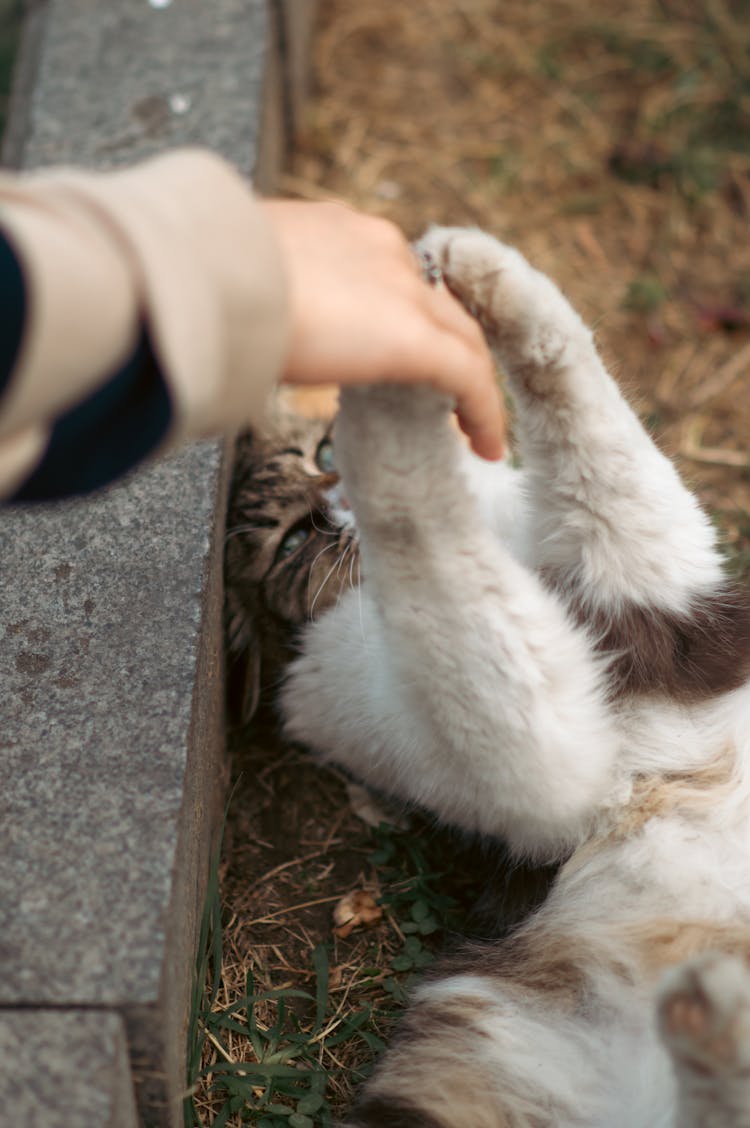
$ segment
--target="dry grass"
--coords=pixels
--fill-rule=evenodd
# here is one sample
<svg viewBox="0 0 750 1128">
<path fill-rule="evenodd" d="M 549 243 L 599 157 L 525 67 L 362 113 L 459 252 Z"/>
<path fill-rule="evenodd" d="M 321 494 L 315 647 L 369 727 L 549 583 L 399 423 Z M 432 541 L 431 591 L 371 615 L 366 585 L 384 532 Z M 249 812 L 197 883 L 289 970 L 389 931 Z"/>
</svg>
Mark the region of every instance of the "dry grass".
<svg viewBox="0 0 750 1128">
<path fill-rule="evenodd" d="M 464 920 L 486 882 L 481 849 L 412 820 L 408 832 L 387 825 L 373 832 L 354 813 L 338 773 L 317 769 L 303 752 L 280 745 L 272 728 L 262 725 L 251 734 L 234 733 L 235 790 L 229 811 L 219 875 L 224 907 L 222 974 L 210 1006 L 203 1003 L 204 1071 L 210 1071 L 194 1095 L 195 1123 L 214 1124 L 236 1094 L 238 1109 L 225 1123 L 240 1124 L 241 1109 L 263 1128 L 276 1128 L 287 1119 L 279 1113 L 248 1112 L 253 1104 L 265 1104 L 263 1073 L 244 1078 L 222 1075 L 223 1067 L 262 1061 L 276 1065 L 296 1062 L 300 1076 L 282 1078 L 291 1091 L 277 1093 L 274 1104 L 284 1101 L 293 1109 L 324 1076 L 324 1102 L 309 1119 L 309 1124 L 330 1124 L 330 1115 L 345 1107 L 388 1035 L 413 979 Z M 335 927 L 333 910 L 352 890 L 364 893 L 373 918 L 366 927 Z M 249 1009 L 258 1033 L 254 1045 L 247 1019 Z M 285 1012 L 279 1020 L 279 992 Z M 290 1128 L 309 1128 L 303 1120 Z"/>
<path fill-rule="evenodd" d="M 428 0 L 415 7 L 384 0 L 358 5 L 326 0 L 315 57 L 318 88 L 306 135 L 285 189 L 304 196 L 338 195 L 365 209 L 388 215 L 415 236 L 430 222 L 479 224 L 515 244 L 559 282 L 597 332 L 603 352 L 670 454 L 680 456 L 681 466 L 740 549 L 749 549 L 750 482 L 746 453 L 750 414 L 750 239 L 750 6 L 746 1 L 636 0 L 627 6 L 608 0 L 593 7 L 578 0 Z"/>
<path fill-rule="evenodd" d="M 391 0 L 323 0 L 315 53 L 316 89 L 306 132 L 283 188 L 302 197 L 340 196 L 363 208 L 390 216 L 415 236 L 430 222 L 480 224 L 515 244 L 559 282 L 589 322 L 596 325 L 601 349 L 662 443 L 717 517 L 741 567 L 750 559 L 750 475 L 748 469 L 750 338 L 750 4 L 745 0 L 632 0 L 603 0 L 594 7 L 577 0 L 428 0 L 411 6 Z M 318 1000 L 295 1000 L 298 1027 L 309 1039 L 301 1064 L 326 1068 L 331 1109 L 345 1107 L 357 1072 L 385 1037 L 418 954 L 449 932 L 477 874 L 477 857 L 418 830 L 409 836 L 384 831 L 391 857 L 373 856 L 373 837 L 352 812 L 339 778 L 314 769 L 300 753 L 260 737 L 237 754 L 241 780 L 233 805 L 222 866 L 225 925 L 224 971 L 215 1011 L 247 995 L 247 970 L 252 969 L 256 994 L 271 988 L 302 988 Z M 303 1128 L 327 1122 L 326 1105 L 294 1124 L 288 1113 L 264 1115 L 237 1103 L 230 1116 L 225 1092 L 204 1091 L 197 1098 L 203 1122 Z M 356 888 L 386 895 L 385 915 L 374 927 L 336 936 L 331 911 L 341 896 Z M 253 1060 L 248 1036 L 230 1029 L 220 1048 L 208 1040 L 204 1063 Z M 320 967 L 310 956 L 329 945 L 324 1024 L 318 1027 Z M 278 1023 L 278 1002 L 264 998 L 256 1009 L 267 1031 Z M 411 910 L 426 898 L 435 929 L 422 934 Z M 368 1043 L 350 1024 L 365 1011 Z M 448 886 L 456 900 L 429 905 Z"/>
</svg>

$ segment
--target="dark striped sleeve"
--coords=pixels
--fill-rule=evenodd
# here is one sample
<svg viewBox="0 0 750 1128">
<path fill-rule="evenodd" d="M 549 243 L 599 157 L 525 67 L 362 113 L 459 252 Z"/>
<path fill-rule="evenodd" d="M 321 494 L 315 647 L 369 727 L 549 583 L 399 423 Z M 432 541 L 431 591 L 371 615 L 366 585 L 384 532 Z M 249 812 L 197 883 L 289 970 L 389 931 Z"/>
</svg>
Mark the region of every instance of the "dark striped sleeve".
<svg viewBox="0 0 750 1128">
<path fill-rule="evenodd" d="M 0 231 L 0 397 L 9 385 L 22 340 L 25 322 L 26 304 L 25 284 L 22 271 L 15 253 L 4 235 Z"/>
<path fill-rule="evenodd" d="M 134 352 L 95 392 L 52 422 L 48 444 L 41 460 L 24 483 L 6 500 L 7 504 L 50 500 L 92 492 L 125 473 L 149 454 L 164 440 L 172 418 L 170 398 L 147 332 L 144 328 Z M 23 272 L 15 252 L 5 236 L 0 234 L 0 417 L 2 412 L 2 394 L 10 386 L 24 333 L 27 303 Z"/>
<path fill-rule="evenodd" d="M 125 364 L 115 372 L 90 396 L 57 418 L 53 424 L 48 445 L 40 463 L 22 486 L 8 500 L 8 504 L 50 500 L 89 493 L 109 483 L 131 469 L 163 442 L 172 420 L 172 407 L 169 394 L 147 332 L 144 328 L 136 348 Z"/>
</svg>

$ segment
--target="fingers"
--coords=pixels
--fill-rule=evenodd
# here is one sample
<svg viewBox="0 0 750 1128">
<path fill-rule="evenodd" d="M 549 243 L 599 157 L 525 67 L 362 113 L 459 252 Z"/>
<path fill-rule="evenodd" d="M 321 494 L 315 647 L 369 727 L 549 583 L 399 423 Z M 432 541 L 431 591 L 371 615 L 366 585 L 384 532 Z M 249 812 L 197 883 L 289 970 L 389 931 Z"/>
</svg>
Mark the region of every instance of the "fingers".
<svg viewBox="0 0 750 1128">
<path fill-rule="evenodd" d="M 443 334 L 439 356 L 437 347 L 429 381 L 434 387 L 455 397 L 459 425 L 467 436 L 475 453 L 488 460 L 498 460 L 503 456 L 505 447 L 505 419 L 502 401 L 491 358 L 483 339 L 479 348 L 474 341 L 470 345 L 454 335 Z"/>
<path fill-rule="evenodd" d="M 482 332 L 478 325 L 449 295 L 447 300 L 456 307 L 455 315 L 449 315 L 450 324 L 437 325 L 432 317 L 422 317 L 418 327 L 409 323 L 414 332 L 399 338 L 392 355 L 379 369 L 378 378 L 392 382 L 404 383 L 407 372 L 409 382 L 424 383 L 454 399 L 459 424 L 478 455 L 489 460 L 498 460 L 503 456 L 505 447 L 505 412 L 493 361 Z"/>
<path fill-rule="evenodd" d="M 429 289 L 433 316 L 448 337 L 440 342 L 442 349 L 435 349 L 436 367 L 435 386 L 454 395 L 459 423 L 476 453 L 490 461 L 503 457 L 505 441 L 505 426 L 503 406 L 490 353 L 480 326 L 444 287 Z"/>
<path fill-rule="evenodd" d="M 444 286 L 430 286 L 423 278 L 413 250 L 398 227 L 388 221 L 367 216 L 340 205 L 266 202 L 265 210 L 278 235 L 289 285 L 290 337 L 283 378 L 290 383 L 370 383 L 378 380 L 427 383 L 454 398 L 460 423 L 478 454 L 490 459 L 502 456 L 504 431 L 503 418 L 490 355 L 480 327 Z"/>
<path fill-rule="evenodd" d="M 458 420 L 461 428 L 467 436 L 475 453 L 485 459 L 495 461 L 503 457 L 505 450 L 505 423 L 498 389 L 493 385 L 489 394 L 473 395 L 457 403 Z"/>
</svg>

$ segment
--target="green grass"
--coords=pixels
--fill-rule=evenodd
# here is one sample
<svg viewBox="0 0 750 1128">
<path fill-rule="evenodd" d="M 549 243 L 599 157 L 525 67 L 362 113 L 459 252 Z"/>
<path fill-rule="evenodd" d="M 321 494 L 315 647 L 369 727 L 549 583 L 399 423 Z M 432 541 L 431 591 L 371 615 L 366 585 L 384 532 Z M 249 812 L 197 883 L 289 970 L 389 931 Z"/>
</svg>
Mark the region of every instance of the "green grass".
<svg viewBox="0 0 750 1128">
<path fill-rule="evenodd" d="M 268 1128 L 331 1128 L 340 1110 L 335 1099 L 342 1086 L 330 1084 L 344 1072 L 347 1091 L 363 1082 L 385 1045 L 382 1034 L 405 1005 L 412 985 L 465 915 L 463 891 L 473 901 L 478 891 L 456 861 L 454 848 L 436 832 L 421 830 L 416 834 L 383 824 L 370 835 L 371 852 L 368 860 L 377 875 L 390 934 L 398 938 L 384 957 L 382 944 L 373 943 L 357 967 L 354 985 L 345 995 L 345 1005 L 333 998 L 329 989 L 329 944 L 319 941 L 309 952 L 308 978 L 313 985 L 309 991 L 295 987 L 259 988 L 251 971 L 246 974 L 244 991 L 225 1005 L 219 1005 L 222 956 L 222 909 L 218 879 L 218 855 L 212 866 L 200 936 L 188 1047 L 188 1096 L 185 1102 L 185 1128 L 202 1128 L 208 1122 L 202 1119 L 195 1098 L 198 1085 L 211 1100 L 215 1125 L 239 1123 Z M 227 1043 L 228 1034 L 234 1035 L 234 1059 Z M 214 1051 L 208 1065 L 205 1057 L 210 1044 Z M 237 1060 L 237 1045 L 241 1047 L 243 1060 Z M 444 891 L 453 886 L 459 895 Z"/>
<path fill-rule="evenodd" d="M 219 886 L 219 864 L 221 849 L 221 842 L 216 850 L 210 866 L 205 900 L 200 929 L 187 1038 L 187 1083 L 189 1095 L 185 1098 L 184 1117 L 186 1128 L 190 1128 L 201 1123 L 196 1112 L 192 1092 L 199 1073 L 206 1037 L 206 1028 L 202 1017 L 211 1011 L 216 999 L 221 981 L 222 954 L 222 910 Z"/>
<path fill-rule="evenodd" d="M 326 1098 L 327 1075 L 319 1060 L 320 1046 L 328 1009 L 328 955 L 324 945 L 317 945 L 311 955 L 315 972 L 315 994 L 292 988 L 256 992 L 252 972 L 247 973 L 245 994 L 229 1006 L 216 1010 L 209 995 L 196 1020 L 204 1040 L 210 1036 L 213 1046 L 222 1048 L 225 1059 L 196 1070 L 194 1076 L 208 1078 L 210 1091 L 219 1095 L 222 1103 L 213 1124 L 223 1126 L 231 1115 L 239 1114 L 244 1122 L 256 1124 L 260 1128 L 330 1128 L 333 1122 L 331 1109 Z M 229 1030 L 247 1039 L 254 1060 L 232 1062 L 222 1039 Z M 287 1007 L 288 1001 L 303 999 L 314 1005 L 316 1015 L 311 1025 L 304 1030 L 296 1013 Z M 258 1007 L 267 1002 L 275 1002 L 276 1020 L 269 1025 L 258 1021 Z M 356 1023 L 349 1023 L 337 1040 L 356 1035 Z M 186 1116 L 186 1124 L 190 1126 L 202 1124 L 191 1101 L 193 1117 Z"/>
<path fill-rule="evenodd" d="M 661 306 L 668 296 L 666 289 L 660 279 L 652 273 L 644 273 L 632 280 L 629 284 L 624 300 L 624 307 L 637 313 L 648 314 L 653 313 Z"/>
</svg>

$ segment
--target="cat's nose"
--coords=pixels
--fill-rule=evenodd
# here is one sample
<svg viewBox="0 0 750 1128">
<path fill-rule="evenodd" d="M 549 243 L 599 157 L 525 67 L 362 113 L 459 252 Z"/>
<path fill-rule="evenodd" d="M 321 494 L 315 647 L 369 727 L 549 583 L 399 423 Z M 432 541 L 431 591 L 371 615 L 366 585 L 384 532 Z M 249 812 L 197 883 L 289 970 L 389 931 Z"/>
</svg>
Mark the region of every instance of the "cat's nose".
<svg viewBox="0 0 750 1128">
<path fill-rule="evenodd" d="M 317 475 L 316 484 L 320 490 L 325 490 L 336 486 L 340 483 L 339 475 L 335 472 L 330 472 Z"/>
<path fill-rule="evenodd" d="M 348 502 L 344 494 L 343 489 L 339 475 L 335 472 L 330 472 L 318 476 L 316 483 L 317 488 L 331 505 L 343 510 L 350 511 L 351 507 Z"/>
<path fill-rule="evenodd" d="M 330 511 L 338 511 L 340 515 L 351 513 L 351 507 L 345 495 L 339 475 L 333 472 L 319 474 L 315 479 L 314 486 L 310 498 L 312 503 Z"/>
</svg>

